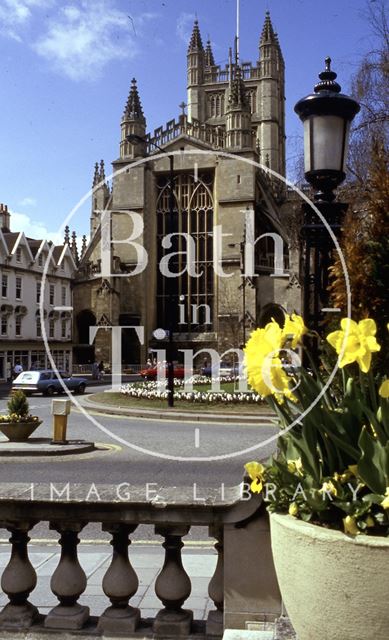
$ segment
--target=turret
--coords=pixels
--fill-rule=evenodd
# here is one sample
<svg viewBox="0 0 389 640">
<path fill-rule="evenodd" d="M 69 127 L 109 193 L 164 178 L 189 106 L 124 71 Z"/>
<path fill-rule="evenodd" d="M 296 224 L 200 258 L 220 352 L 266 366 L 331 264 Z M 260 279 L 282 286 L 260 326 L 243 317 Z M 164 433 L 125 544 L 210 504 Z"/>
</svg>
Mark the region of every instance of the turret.
<svg viewBox="0 0 389 640">
<path fill-rule="evenodd" d="M 133 144 L 129 143 L 126 139 L 127 135 L 134 134 L 141 137 L 145 137 L 146 133 L 146 120 L 144 116 L 135 78 L 133 77 L 129 94 L 125 107 L 121 122 L 121 131 L 120 158 L 127 159 L 134 159 L 145 155 L 145 143 Z"/>
<path fill-rule="evenodd" d="M 231 60 L 231 50 L 230 53 L 230 84 L 228 92 L 228 104 L 226 112 L 227 119 L 226 120 L 227 148 L 231 149 L 242 148 L 252 148 L 253 144 L 251 122 L 251 112 L 249 103 L 247 97 L 244 82 L 242 76 L 241 68 L 238 64 L 232 65 Z"/>
<path fill-rule="evenodd" d="M 196 18 L 188 48 L 187 57 L 188 94 L 188 118 L 190 121 L 194 119 L 202 120 L 204 117 L 204 92 L 203 88 L 205 59 L 205 55 L 198 22 Z"/>
<path fill-rule="evenodd" d="M 284 74 L 284 62 L 277 34 L 273 27 L 269 12 L 267 11 L 259 42 L 259 58 L 258 63 L 260 83 L 260 90 L 257 97 L 257 110 L 260 116 L 261 124 L 258 128 L 257 136 L 261 154 L 260 159 L 264 165 L 267 157 L 270 168 L 284 175 L 285 171 L 285 124 L 284 105 L 285 97 Z"/>
</svg>

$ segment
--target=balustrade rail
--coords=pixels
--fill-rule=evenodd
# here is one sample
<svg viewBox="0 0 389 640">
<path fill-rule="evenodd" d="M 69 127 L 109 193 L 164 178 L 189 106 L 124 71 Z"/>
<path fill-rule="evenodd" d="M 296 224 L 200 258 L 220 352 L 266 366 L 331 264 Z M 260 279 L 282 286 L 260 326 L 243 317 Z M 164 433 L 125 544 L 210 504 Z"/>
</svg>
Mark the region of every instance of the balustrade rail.
<svg viewBox="0 0 389 640">
<path fill-rule="evenodd" d="M 194 499 L 192 489 L 160 489 L 156 499 L 146 499 L 144 488 L 132 488 L 124 501 L 116 485 L 95 485 L 92 493 L 89 486 L 69 485 L 68 492 L 53 492 L 50 485 L 9 484 L 2 486 L 0 496 L 0 527 L 10 531 L 11 556 L 1 578 L 1 588 L 9 600 L 0 613 L 0 632 L 29 630 L 29 638 L 44 631 L 82 634 L 135 637 L 198 636 L 220 637 L 225 627 L 244 628 L 247 620 L 274 619 L 280 615 L 280 600 L 269 544 L 268 521 L 260 495 L 242 500 L 240 487 L 202 491 L 206 498 Z M 209 527 L 209 535 L 216 539 L 215 547 L 218 557 L 215 572 L 209 584 L 208 593 L 215 606 L 204 623 L 193 620 L 193 613 L 183 607 L 191 592 L 191 581 L 183 566 L 181 557 L 182 539 L 194 525 Z M 165 559 L 155 583 L 155 592 L 162 605 L 154 619 L 143 619 L 141 611 L 130 603 L 137 592 L 139 582 L 128 552 L 132 535 L 139 524 L 154 526 L 156 535 L 162 537 Z M 79 561 L 77 549 L 82 530 L 88 523 L 100 523 L 103 530 L 111 535 L 112 556 L 111 563 L 102 580 L 102 590 L 107 598 L 107 607 L 101 616 L 95 616 L 81 601 L 87 585 L 86 574 Z M 33 603 L 37 577 L 28 555 L 31 530 L 40 522 L 49 522 L 50 529 L 58 532 L 61 551 L 59 562 L 51 577 L 51 589 L 59 603 L 44 617 Z"/>
</svg>

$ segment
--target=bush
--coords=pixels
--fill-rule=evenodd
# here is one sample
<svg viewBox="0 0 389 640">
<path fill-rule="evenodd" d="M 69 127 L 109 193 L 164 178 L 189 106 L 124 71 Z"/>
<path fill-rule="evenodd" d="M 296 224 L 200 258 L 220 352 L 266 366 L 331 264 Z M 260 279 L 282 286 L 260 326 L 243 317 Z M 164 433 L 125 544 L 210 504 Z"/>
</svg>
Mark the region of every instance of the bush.
<svg viewBox="0 0 389 640">
<path fill-rule="evenodd" d="M 29 404 L 25 395 L 24 392 L 19 390 L 20 391 L 15 391 L 8 403 L 7 406 L 9 414 L 14 414 L 21 417 L 29 416 Z"/>
</svg>

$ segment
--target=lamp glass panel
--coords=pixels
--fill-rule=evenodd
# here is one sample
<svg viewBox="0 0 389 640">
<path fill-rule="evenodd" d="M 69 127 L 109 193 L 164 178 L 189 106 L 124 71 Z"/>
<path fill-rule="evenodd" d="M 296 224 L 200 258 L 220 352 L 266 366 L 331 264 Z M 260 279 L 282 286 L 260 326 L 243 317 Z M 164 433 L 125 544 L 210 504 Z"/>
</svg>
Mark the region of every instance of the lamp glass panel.
<svg viewBox="0 0 389 640">
<path fill-rule="evenodd" d="M 310 149 L 313 150 L 313 158 L 311 158 L 311 171 L 328 170 L 343 171 L 343 155 L 345 150 L 344 145 L 345 123 L 344 119 L 338 116 L 324 115 L 326 116 L 312 116 L 312 125 L 311 134 L 313 138 L 310 142 Z"/>
</svg>

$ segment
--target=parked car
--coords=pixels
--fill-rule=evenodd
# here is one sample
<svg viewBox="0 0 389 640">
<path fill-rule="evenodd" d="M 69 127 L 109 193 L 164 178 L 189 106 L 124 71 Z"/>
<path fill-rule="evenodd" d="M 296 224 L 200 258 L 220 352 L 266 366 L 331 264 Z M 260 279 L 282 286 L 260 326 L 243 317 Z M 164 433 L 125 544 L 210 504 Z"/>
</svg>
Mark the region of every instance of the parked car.
<svg viewBox="0 0 389 640">
<path fill-rule="evenodd" d="M 206 376 L 213 377 L 220 377 L 220 378 L 239 375 L 241 372 L 242 367 L 239 367 L 239 363 L 232 364 L 225 362 L 220 362 L 220 364 L 212 365 L 214 366 L 209 365 L 202 368 L 201 373 Z"/>
<path fill-rule="evenodd" d="M 42 393 L 46 395 L 52 395 L 56 392 L 63 393 L 63 388 L 57 374 L 52 370 L 40 370 L 38 371 L 26 371 L 19 374 L 14 380 L 12 384 L 12 390 L 23 390 L 27 396 L 33 393 Z M 69 390 L 82 395 L 85 391 L 88 381 L 87 379 L 79 377 L 74 377 L 63 371 L 58 371 L 59 375 L 62 381 Z"/>
<path fill-rule="evenodd" d="M 146 380 L 150 380 L 152 381 L 157 379 L 157 366 L 153 366 L 140 371 L 140 375 Z M 185 370 L 183 366 L 178 364 L 173 364 L 174 377 L 178 379 L 185 379 Z M 166 367 L 166 378 L 168 374 L 167 365 Z"/>
</svg>

